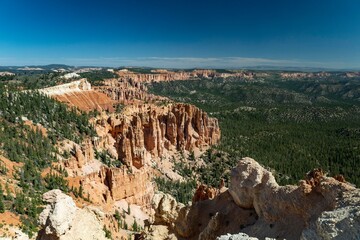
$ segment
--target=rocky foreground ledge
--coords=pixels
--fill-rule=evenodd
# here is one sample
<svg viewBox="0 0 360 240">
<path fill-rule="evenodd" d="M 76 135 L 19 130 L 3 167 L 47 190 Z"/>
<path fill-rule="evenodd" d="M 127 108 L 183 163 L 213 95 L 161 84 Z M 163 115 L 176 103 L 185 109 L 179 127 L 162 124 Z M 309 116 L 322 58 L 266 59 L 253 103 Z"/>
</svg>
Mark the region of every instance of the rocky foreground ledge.
<svg viewBox="0 0 360 240">
<path fill-rule="evenodd" d="M 360 239 L 360 190 L 355 188 L 350 184 L 325 176 L 319 169 L 310 172 L 305 180 L 300 181 L 299 186 L 279 186 L 272 174 L 251 158 L 243 158 L 232 171 L 230 188 L 225 190 L 212 200 L 201 201 L 185 207 L 175 203 L 171 196 L 160 194 L 154 198 L 155 218 L 155 224 L 164 224 L 168 226 L 169 232 L 173 232 L 175 236 L 188 239 L 263 239 L 267 238 L 282 239 L 302 239 L 306 240 L 329 239 Z"/>
<path fill-rule="evenodd" d="M 218 191 L 218 195 L 212 199 L 194 202 L 189 207 L 179 203 L 171 196 L 160 192 L 153 197 L 152 206 L 155 213 L 149 221 L 149 225 L 142 234 L 143 239 L 201 239 L 205 240 L 218 239 L 222 240 L 239 239 L 296 239 L 309 240 L 332 239 L 360 239 L 360 190 L 346 182 L 325 176 L 319 169 L 309 172 L 306 179 L 301 181 L 298 186 L 279 186 L 271 173 L 251 158 L 245 158 L 240 160 L 238 164 L 231 172 L 231 181 L 229 189 L 223 188 Z M 40 216 L 40 222 L 43 227 L 39 235 L 39 239 L 105 239 L 105 235 L 102 229 L 104 218 L 93 206 L 82 209 L 77 208 L 71 198 L 65 195 L 58 190 L 53 190 L 44 194 L 44 199 L 48 205 Z"/>
</svg>

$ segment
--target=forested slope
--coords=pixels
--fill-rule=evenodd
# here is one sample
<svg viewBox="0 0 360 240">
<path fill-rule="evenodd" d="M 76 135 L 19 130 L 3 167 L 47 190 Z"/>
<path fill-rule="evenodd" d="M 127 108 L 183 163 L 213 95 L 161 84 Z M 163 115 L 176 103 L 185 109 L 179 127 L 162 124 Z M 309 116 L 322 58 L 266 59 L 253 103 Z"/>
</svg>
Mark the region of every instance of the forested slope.
<svg viewBox="0 0 360 240">
<path fill-rule="evenodd" d="M 23 230 L 30 235 L 37 230 L 38 222 L 37 224 L 38 215 L 41 211 L 43 205 L 41 196 L 44 192 L 55 188 L 59 188 L 66 192 L 71 191 L 77 194 L 79 189 L 69 189 L 67 182 L 64 178 L 67 172 L 60 169 L 55 169 L 48 174 L 42 175 L 43 169 L 51 167 L 52 163 L 57 161 L 57 157 L 58 151 L 55 144 L 60 140 L 69 139 L 79 143 L 85 137 L 89 137 L 94 136 L 95 132 L 93 128 L 89 123 L 89 116 L 76 109 L 70 109 L 63 104 L 37 92 L 28 92 L 10 91 L 3 86 L 0 89 L 0 154 L 15 163 L 19 163 L 12 176 L 7 176 L 9 170 L 4 162 L 0 161 L 0 178 L 5 179 L 5 189 L 0 190 L 0 212 L 7 210 L 20 214 L 22 223 Z M 40 130 L 37 126 L 38 123 L 46 132 Z"/>
<path fill-rule="evenodd" d="M 226 177 L 223 173 L 235 164 L 236 160 L 246 156 L 253 157 L 266 166 L 272 168 L 281 183 L 294 183 L 303 178 L 303 173 L 317 167 L 321 167 L 332 175 L 343 174 L 347 180 L 359 186 L 360 182 L 360 174 L 357 170 L 360 166 L 360 107 L 359 96 L 360 82 L 355 79 L 349 79 L 342 76 L 334 75 L 323 78 L 308 78 L 284 79 L 275 73 L 270 73 L 268 77 L 254 79 L 250 81 L 239 78 L 215 79 L 206 79 L 195 81 L 179 81 L 154 83 L 149 87 L 153 93 L 169 97 L 177 101 L 192 103 L 206 111 L 211 115 L 218 118 L 222 132 L 221 144 L 217 148 L 226 153 L 208 169 L 201 169 L 206 174 L 216 176 Z M 214 185 L 213 176 L 203 178 L 210 183 Z"/>
</svg>

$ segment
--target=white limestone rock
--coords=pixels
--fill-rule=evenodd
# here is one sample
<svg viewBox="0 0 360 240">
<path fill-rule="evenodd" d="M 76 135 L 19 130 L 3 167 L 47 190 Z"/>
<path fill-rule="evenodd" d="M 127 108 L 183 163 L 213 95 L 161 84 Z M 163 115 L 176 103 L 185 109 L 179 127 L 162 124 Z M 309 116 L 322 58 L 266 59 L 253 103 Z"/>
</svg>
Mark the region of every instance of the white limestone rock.
<svg viewBox="0 0 360 240">
<path fill-rule="evenodd" d="M 46 240 L 50 239 L 55 240 L 78 240 L 82 239 L 99 240 L 107 239 L 103 230 L 103 226 L 101 219 L 105 215 L 100 210 L 89 207 L 87 208 L 81 209 L 76 206 L 72 198 L 66 195 L 59 190 L 51 190 L 43 195 L 43 200 L 48 203 L 48 204 L 40 215 L 39 222 L 42 228 L 42 229 L 39 233 L 38 240 Z"/>
<path fill-rule="evenodd" d="M 52 190 L 44 194 L 43 197 L 44 201 L 49 203 L 40 215 L 39 223 L 43 226 L 45 226 L 45 230 L 46 234 L 50 234 L 55 235 L 59 237 L 64 234 L 71 229 L 73 221 L 77 208 L 72 198 L 62 193 L 60 190 L 56 189 L 57 190 Z"/>
</svg>

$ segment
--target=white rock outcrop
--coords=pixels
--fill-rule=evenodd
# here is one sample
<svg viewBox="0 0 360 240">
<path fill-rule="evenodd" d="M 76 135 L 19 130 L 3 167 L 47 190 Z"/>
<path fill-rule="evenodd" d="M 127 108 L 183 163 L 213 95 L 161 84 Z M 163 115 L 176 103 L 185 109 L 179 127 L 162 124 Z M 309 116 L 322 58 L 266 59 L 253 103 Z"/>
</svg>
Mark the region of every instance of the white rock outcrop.
<svg viewBox="0 0 360 240">
<path fill-rule="evenodd" d="M 59 190 L 51 190 L 43 195 L 43 200 L 48 203 L 48 204 L 40 215 L 39 221 L 42 228 L 38 235 L 38 239 L 43 240 L 51 239 L 68 240 L 76 240 L 85 239 L 100 240 L 107 239 L 103 230 L 103 225 L 94 212 L 94 211 L 89 208 L 81 209 L 76 206 L 72 198 L 66 195 Z"/>
<path fill-rule="evenodd" d="M 231 234 L 223 235 L 217 238 L 217 240 L 258 240 L 258 238 L 248 236 L 247 234 L 243 233 L 240 233 L 236 234 Z"/>
<path fill-rule="evenodd" d="M 244 233 L 239 233 L 237 234 L 231 234 L 223 235 L 217 238 L 217 240 L 259 240 L 259 239 L 255 237 L 251 237 L 248 235 Z M 269 238 L 265 237 L 265 240 L 276 240 L 273 238 Z"/>
<path fill-rule="evenodd" d="M 40 224 L 45 227 L 45 234 L 55 235 L 59 237 L 63 235 L 71 229 L 73 221 L 77 208 L 72 198 L 64 194 L 59 190 L 53 190 L 48 192 L 43 195 L 43 200 L 49 204 L 45 208 L 40 215 L 39 220 Z"/>
<path fill-rule="evenodd" d="M 79 80 L 64 84 L 46 88 L 42 89 L 39 89 L 38 91 L 45 94 L 49 96 L 59 95 L 72 93 L 76 92 L 87 91 L 91 90 L 91 85 L 85 78 Z"/>
<path fill-rule="evenodd" d="M 343 194 L 342 198 L 339 202 L 337 207 L 332 211 L 325 211 L 317 218 L 315 222 L 311 223 L 309 228 L 305 229 L 302 233 L 301 238 L 303 240 L 325 240 L 332 239 L 336 240 L 345 239 L 360 239 L 360 190 L 355 190 Z"/>
</svg>

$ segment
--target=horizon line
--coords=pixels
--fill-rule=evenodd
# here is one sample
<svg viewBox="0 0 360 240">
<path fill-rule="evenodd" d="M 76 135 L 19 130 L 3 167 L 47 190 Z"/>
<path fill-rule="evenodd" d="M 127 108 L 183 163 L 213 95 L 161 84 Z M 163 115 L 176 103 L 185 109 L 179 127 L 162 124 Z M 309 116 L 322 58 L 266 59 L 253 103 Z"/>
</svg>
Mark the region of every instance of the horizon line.
<svg viewBox="0 0 360 240">
<path fill-rule="evenodd" d="M 338 70 L 359 70 L 360 67 L 352 64 L 347 64 L 343 62 L 322 62 L 293 59 L 289 60 L 285 59 L 257 58 L 251 57 L 135 57 L 131 58 L 123 57 L 110 57 L 80 58 L 67 58 L 61 57 L 57 59 L 51 58 L 44 58 L 40 59 L 36 58 L 29 58 L 24 60 L 20 60 L 16 58 L 10 58 L 2 57 L 0 60 L 0 67 L 20 67 L 56 65 L 63 65 L 75 67 L 113 67 L 111 68 L 126 67 L 155 68 L 174 69 L 194 69 L 198 68 L 205 69 L 246 69 L 259 68 L 285 70 L 290 68 L 297 69 L 322 69 L 331 71 Z M 55 62 L 62 62 L 60 63 L 53 63 Z"/>
</svg>

